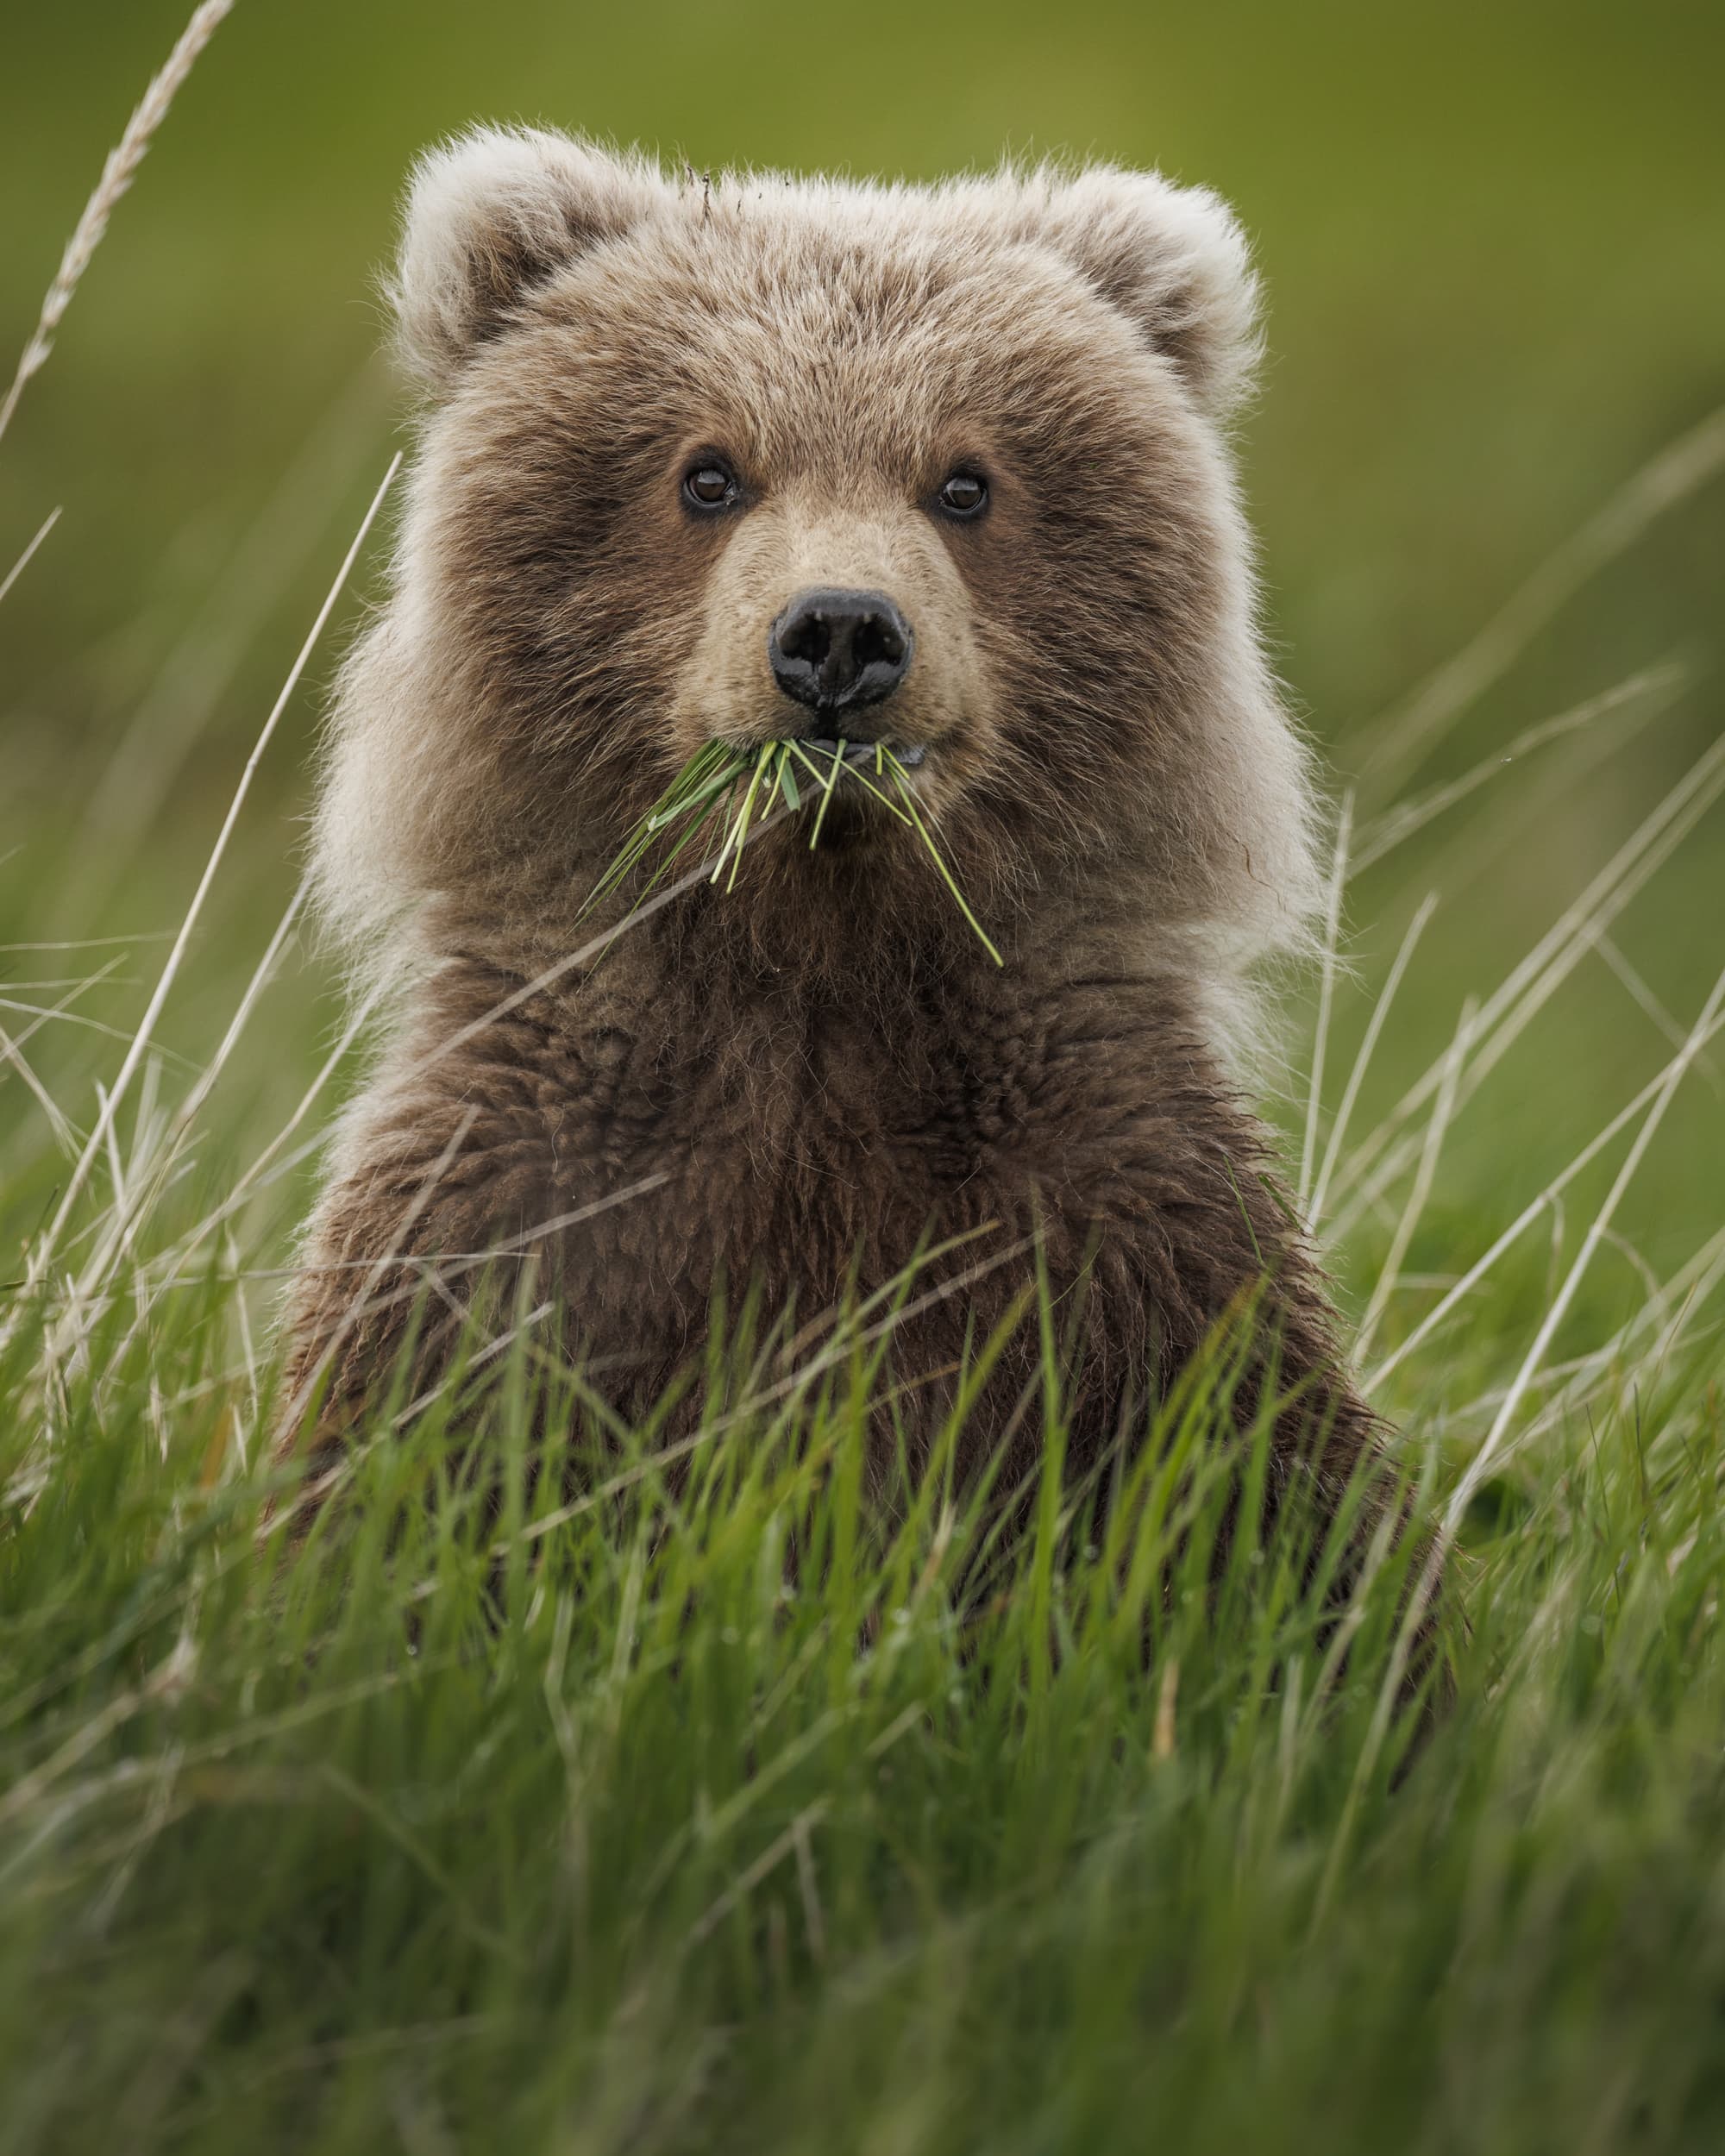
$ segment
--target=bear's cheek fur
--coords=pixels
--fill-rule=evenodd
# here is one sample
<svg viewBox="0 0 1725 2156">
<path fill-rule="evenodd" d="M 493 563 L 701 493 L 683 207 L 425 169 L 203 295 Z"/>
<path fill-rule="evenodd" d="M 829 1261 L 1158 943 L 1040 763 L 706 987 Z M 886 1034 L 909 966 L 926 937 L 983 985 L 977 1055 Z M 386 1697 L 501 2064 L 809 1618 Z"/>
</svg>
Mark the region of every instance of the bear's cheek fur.
<svg viewBox="0 0 1725 2156">
<path fill-rule="evenodd" d="M 1070 845 L 1138 856 L 1152 824 L 1166 834 L 1190 822 L 1192 801 L 1204 799 L 1214 715 L 1208 694 L 1229 662 L 1229 631 L 1215 598 L 1226 573 L 1227 500 L 1212 482 L 1189 417 L 1147 373 L 1125 374 L 1107 396 L 1051 384 L 1037 423 L 1002 423 L 996 499 L 987 523 L 954 555 L 970 596 L 986 671 L 1001 686 L 996 717 L 1001 752 L 985 777 L 980 805 L 994 823 L 1034 843 L 1032 824 L 1052 804 Z"/>
<path fill-rule="evenodd" d="M 449 719 L 480 740 L 497 783 L 511 777 L 541 798 L 578 778 L 580 799 L 612 830 L 622 828 L 656 796 L 681 759 L 668 716 L 696 646 L 716 545 L 711 536 L 692 530 L 678 503 L 678 475 L 663 441 L 628 441 L 605 427 L 601 415 L 573 415 L 548 398 L 532 429 L 501 428 L 475 448 L 472 417 L 457 414 L 438 429 L 454 437 L 466 423 L 466 454 L 427 459 L 430 617 L 467 693 L 443 705 Z"/>
</svg>

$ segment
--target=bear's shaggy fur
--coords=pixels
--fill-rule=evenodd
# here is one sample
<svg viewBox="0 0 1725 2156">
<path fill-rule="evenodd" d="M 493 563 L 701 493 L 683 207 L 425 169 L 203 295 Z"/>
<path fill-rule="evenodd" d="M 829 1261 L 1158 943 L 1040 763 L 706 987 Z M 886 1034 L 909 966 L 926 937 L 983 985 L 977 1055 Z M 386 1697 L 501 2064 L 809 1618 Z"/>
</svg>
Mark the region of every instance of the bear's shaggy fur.
<svg viewBox="0 0 1725 2156">
<path fill-rule="evenodd" d="M 1302 943 L 1316 893 L 1309 772 L 1264 661 L 1224 423 L 1254 356 L 1253 285 L 1239 231 L 1214 196 L 1116 169 L 1012 171 L 925 190 L 738 174 L 708 186 L 553 134 L 485 131 L 428 155 L 414 178 L 393 293 L 401 353 L 429 393 L 388 599 L 342 674 L 317 830 L 323 906 L 396 1012 L 373 1075 L 342 1130 L 291 1311 L 292 1421 L 317 1398 L 317 1442 L 335 1448 L 399 1355 L 430 1259 L 436 1315 L 461 1308 L 481 1257 L 535 1255 L 557 1346 L 586 1360 L 624 1413 L 652 1403 L 700 1344 L 717 1282 L 807 1317 L 890 1280 L 927 1238 L 990 1229 L 933 1269 L 963 1292 L 920 1295 L 893 1344 L 907 1401 L 939 1402 L 949 1375 L 1021 1293 L 1038 1237 L 1057 1292 L 1082 1279 L 1085 1338 L 1068 1457 L 1094 1461 L 1233 1310 L 1260 1296 L 1264 1346 L 1238 1395 L 1249 1411 L 1270 1366 L 1298 1400 L 1283 1416 L 1284 1458 L 1320 1423 L 1337 1470 L 1373 1451 L 1374 1426 L 1339 1361 L 1326 1295 L 1236 1085 L 1251 962 Z M 768 628 L 795 593 L 821 585 L 886 591 L 913 627 L 915 656 L 871 733 L 928 751 L 916 777 L 922 809 L 1006 962 L 994 968 L 914 839 L 846 788 L 815 851 L 794 818 L 750 843 L 732 893 L 699 883 L 625 932 L 597 967 L 574 957 L 630 899 L 580 920 L 581 906 L 630 826 L 699 746 L 830 731 L 775 686 Z M 973 1460 L 1007 1436 L 1032 1465 L 1036 1419 L 1009 1416 L 1037 1345 L 1015 1346 L 966 1432 Z M 691 513 L 681 481 L 714 458 L 737 475 L 739 499 L 717 517 Z M 940 514 L 938 489 L 956 468 L 987 479 L 988 513 L 963 523 Z M 417 1351 L 428 1380 L 449 1328 L 431 1324 Z"/>
</svg>

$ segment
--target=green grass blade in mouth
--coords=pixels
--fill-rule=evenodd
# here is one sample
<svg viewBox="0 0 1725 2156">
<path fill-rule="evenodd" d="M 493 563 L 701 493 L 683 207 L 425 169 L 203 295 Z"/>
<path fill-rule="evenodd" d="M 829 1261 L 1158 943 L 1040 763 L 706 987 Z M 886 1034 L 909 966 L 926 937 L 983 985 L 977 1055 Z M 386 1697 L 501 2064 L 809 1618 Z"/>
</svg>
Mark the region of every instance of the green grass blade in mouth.
<svg viewBox="0 0 1725 2156">
<path fill-rule="evenodd" d="M 911 818 L 855 764 L 846 767 L 845 775 L 868 793 L 889 813 L 909 828 L 913 828 Z"/>
<path fill-rule="evenodd" d="M 825 817 L 841 776 L 851 779 L 919 837 L 971 929 L 997 966 L 1005 962 L 969 904 L 916 804 L 906 767 L 884 743 L 874 743 L 874 775 L 847 759 L 848 743 L 839 739 L 824 769 L 800 741 L 768 740 L 752 754 L 727 743 L 710 742 L 690 759 L 634 827 L 581 908 L 580 918 L 611 893 L 649 856 L 657 840 L 669 834 L 671 842 L 637 896 L 637 903 L 651 893 L 691 844 L 709 828 L 716 814 L 726 818 L 724 834 L 708 880 L 716 886 L 724 876 L 727 893 L 734 890 L 743 849 L 761 802 L 763 814 L 776 795 L 789 812 L 800 812 L 805 798 L 794 768 L 800 762 L 819 792 L 809 844 L 817 849 Z M 740 805 L 731 812 L 736 787 L 746 777 Z M 895 803 L 884 789 L 888 780 L 900 798 Z"/>
<path fill-rule="evenodd" d="M 643 899 L 662 880 L 681 857 L 708 829 L 718 805 L 715 803 L 710 805 L 706 813 L 693 818 L 679 834 L 641 893 Z"/>
<path fill-rule="evenodd" d="M 722 781 L 737 755 L 726 743 L 711 741 L 693 755 L 674 775 L 636 829 L 654 828 L 675 816 L 712 784 Z"/>
<path fill-rule="evenodd" d="M 713 742 L 704 746 L 680 771 L 630 833 L 618 853 L 599 878 L 577 918 L 581 918 L 614 890 L 644 858 L 658 832 L 735 783 L 740 765 L 737 752 L 726 743 Z"/>
<path fill-rule="evenodd" d="M 706 807 L 692 813 L 681 832 L 635 895 L 631 904 L 607 938 L 598 956 L 604 957 L 619 936 L 630 926 L 635 914 L 675 867 L 680 858 L 710 830 L 714 816 L 723 805 L 717 800 L 710 799 Z"/>
<path fill-rule="evenodd" d="M 733 891 L 755 801 L 761 780 L 772 759 L 776 744 L 770 742 L 763 746 L 757 758 L 737 816 L 731 827 L 710 880 L 716 884 L 728 856 L 731 862 L 731 872 L 725 886 L 727 892 Z"/>
<path fill-rule="evenodd" d="M 810 851 L 815 849 L 839 773 L 843 768 L 846 743 L 841 738 L 837 743 L 825 777 L 821 799 L 810 842 Z"/>
<path fill-rule="evenodd" d="M 578 922 L 619 885 L 645 855 L 650 844 L 650 835 L 637 830 L 595 884 L 577 916 Z"/>
<path fill-rule="evenodd" d="M 852 763 L 844 761 L 845 743 L 840 742 L 825 774 L 798 743 L 788 743 L 822 784 L 823 798 L 809 849 L 813 851 L 825 812 L 826 801 L 840 776 L 849 777 L 871 794 L 891 815 L 911 828 L 911 819 Z"/>
<path fill-rule="evenodd" d="M 722 766 L 687 792 L 650 813 L 645 821 L 644 829 L 650 833 L 656 834 L 735 782 L 737 774 L 728 758 Z"/>
<path fill-rule="evenodd" d="M 922 842 L 969 925 L 997 966 L 1004 966 L 1003 957 L 975 915 L 918 810 L 904 766 L 894 755 L 891 759 L 894 777 Z"/>
</svg>

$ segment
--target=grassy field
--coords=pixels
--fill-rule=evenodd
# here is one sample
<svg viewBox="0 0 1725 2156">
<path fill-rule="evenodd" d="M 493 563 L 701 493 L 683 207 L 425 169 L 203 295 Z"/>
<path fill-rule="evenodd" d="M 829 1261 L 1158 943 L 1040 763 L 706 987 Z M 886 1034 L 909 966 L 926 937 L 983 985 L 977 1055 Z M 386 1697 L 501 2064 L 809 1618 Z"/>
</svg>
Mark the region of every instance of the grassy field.
<svg viewBox="0 0 1725 2156">
<path fill-rule="evenodd" d="M 1725 32 L 1689 7 L 1231 8 L 1172 23 L 1140 10 L 881 7 L 835 112 L 800 10 L 657 4 L 584 22 L 528 0 L 493 10 L 239 4 L 179 99 L 0 444 L 0 582 L 56 505 L 64 511 L 0 606 L 0 2149 L 1089 2150 L 1712 2150 L 1725 2141 L 1725 1050 L 1716 1037 L 1725 914 L 1718 601 L 1725 555 L 1725 223 L 1710 112 Z M 1244 441 L 1278 652 L 1346 794 L 1333 962 L 1289 988 L 1289 1059 L 1268 1094 L 1426 1525 L 1455 1544 L 1454 1702 L 1421 1743 L 1397 1713 L 1411 1549 L 1383 1550 L 1335 1635 L 1297 1519 L 1201 1587 L 1226 1493 L 1199 1463 L 1226 1373 L 1194 1382 L 1104 1526 L 1059 1475 L 1059 1376 L 1044 1388 L 1051 1464 L 1029 1545 L 1006 1553 L 935 1472 L 884 1526 L 854 1487 L 872 1342 L 775 1397 L 743 1361 L 711 1373 L 715 1407 L 681 1487 L 626 1432 L 594 1502 L 564 1509 L 527 1454 L 529 1362 L 505 1375 L 496 1519 L 452 1486 L 437 1419 L 365 1453 L 350 1502 L 285 1567 L 260 1452 L 284 1254 L 355 1051 L 293 897 L 316 701 L 367 586 L 366 553 L 254 766 L 248 761 L 392 448 L 368 283 L 411 148 L 477 113 L 530 114 L 724 158 L 929 172 L 1031 144 L 1162 163 L 1234 195 L 1257 235 L 1271 297 L 1271 367 Z M 106 149 L 183 22 L 182 0 L 36 10 L 0 33 L 0 393 Z"/>
</svg>

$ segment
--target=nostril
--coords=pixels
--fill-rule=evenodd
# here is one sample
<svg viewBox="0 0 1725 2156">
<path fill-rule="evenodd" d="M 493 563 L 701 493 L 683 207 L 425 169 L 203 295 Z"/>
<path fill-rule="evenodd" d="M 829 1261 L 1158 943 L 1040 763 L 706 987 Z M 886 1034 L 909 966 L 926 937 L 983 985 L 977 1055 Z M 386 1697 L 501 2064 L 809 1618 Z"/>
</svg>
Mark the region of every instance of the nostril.
<svg viewBox="0 0 1725 2156">
<path fill-rule="evenodd" d="M 819 666 L 829 655 L 832 638 L 825 611 L 811 611 L 788 619 L 777 637 L 778 648 L 787 658 Z"/>
<path fill-rule="evenodd" d="M 860 618 L 853 641 L 853 650 L 858 666 L 879 663 L 895 664 L 903 657 L 903 638 L 891 620 L 881 614 L 869 611 Z"/>
</svg>

